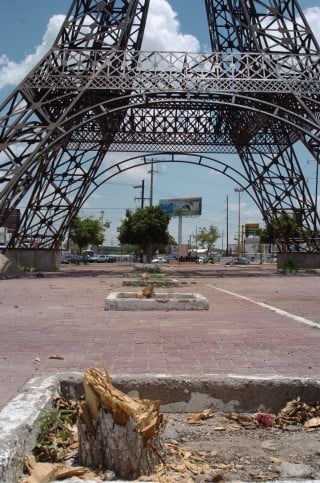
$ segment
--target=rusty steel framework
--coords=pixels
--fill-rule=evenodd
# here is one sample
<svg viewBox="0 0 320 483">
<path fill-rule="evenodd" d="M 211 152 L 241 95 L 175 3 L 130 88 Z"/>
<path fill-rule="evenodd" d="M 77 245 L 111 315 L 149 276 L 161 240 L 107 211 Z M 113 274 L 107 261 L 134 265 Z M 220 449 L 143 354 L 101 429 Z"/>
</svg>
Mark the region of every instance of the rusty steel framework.
<svg viewBox="0 0 320 483">
<path fill-rule="evenodd" d="M 289 251 L 294 247 L 307 252 L 320 252 L 320 222 L 317 210 L 317 181 L 312 192 L 305 176 L 298 154 L 298 145 L 304 146 L 317 171 L 320 160 L 320 49 L 299 5 L 296 0 L 205 0 L 212 52 L 202 53 L 176 52 L 143 52 L 141 47 L 150 0 L 74 0 L 53 47 L 0 107 L 0 225 L 6 226 L 13 212 L 24 206 L 9 243 L 10 248 L 59 248 L 73 220 L 88 197 L 103 183 L 127 169 L 145 163 L 163 160 L 166 152 L 168 162 L 184 162 L 183 154 L 188 153 L 190 162 L 214 169 L 230 177 L 249 194 L 259 208 L 268 227 L 282 214 L 293 213 L 302 229 L 298 240 L 289 236 L 281 244 L 281 250 Z M 144 153 L 115 164 L 107 164 L 105 158 L 109 151 Z M 235 167 L 211 157 L 213 153 L 229 153 L 238 159 Z"/>
</svg>

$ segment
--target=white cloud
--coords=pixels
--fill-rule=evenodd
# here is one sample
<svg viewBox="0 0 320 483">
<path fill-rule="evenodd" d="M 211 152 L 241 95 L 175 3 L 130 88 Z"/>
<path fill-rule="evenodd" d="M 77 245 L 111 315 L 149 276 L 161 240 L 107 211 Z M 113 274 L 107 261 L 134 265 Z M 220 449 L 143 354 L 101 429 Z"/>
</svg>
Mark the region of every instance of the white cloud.
<svg viewBox="0 0 320 483">
<path fill-rule="evenodd" d="M 196 37 L 188 34 L 183 34 L 180 30 L 180 24 L 177 19 L 177 15 L 167 0 L 153 0 L 150 4 L 149 12 L 145 30 L 142 48 L 143 50 L 156 51 L 191 51 L 189 52 L 199 51 L 200 47 L 200 44 Z"/>
<path fill-rule="evenodd" d="M 143 43 L 143 50 L 199 51 L 200 43 L 194 36 L 181 33 L 177 15 L 169 4 L 167 0 L 153 0 L 150 4 L 150 6 Z M 9 59 L 5 53 L 0 56 L 0 89 L 9 86 L 14 86 L 20 83 L 23 79 L 48 51 L 52 45 L 58 33 L 65 18 L 65 15 L 55 15 L 50 18 L 41 44 L 33 52 L 20 62 L 16 62 Z"/>
<path fill-rule="evenodd" d="M 135 183 L 139 182 L 144 178 L 148 176 L 149 165 L 136 166 L 137 160 L 131 160 L 131 158 L 139 157 L 139 153 L 123 152 L 108 152 L 103 162 L 104 169 L 109 169 L 108 176 L 113 172 L 117 175 L 113 179 L 116 183 L 118 180 L 118 176 L 119 172 L 117 167 L 114 167 L 119 163 L 122 169 L 127 169 L 121 173 L 121 183 L 126 182 L 130 182 Z M 143 153 L 140 153 L 142 158 Z M 110 170 L 110 169 L 113 166 L 114 168 Z"/>
<path fill-rule="evenodd" d="M 320 42 L 320 32 L 319 28 L 320 18 L 320 7 L 318 6 L 314 6 L 316 7 L 311 7 L 307 9 L 304 13 L 309 24 L 318 42 Z"/>
<path fill-rule="evenodd" d="M 20 62 L 11 61 L 4 53 L 0 57 L 0 89 L 8 85 L 15 86 L 23 79 L 48 51 L 52 45 L 65 18 L 63 15 L 55 15 L 50 18 L 47 28 L 40 45 L 36 47 L 34 53 L 28 55 L 25 59 Z"/>
</svg>

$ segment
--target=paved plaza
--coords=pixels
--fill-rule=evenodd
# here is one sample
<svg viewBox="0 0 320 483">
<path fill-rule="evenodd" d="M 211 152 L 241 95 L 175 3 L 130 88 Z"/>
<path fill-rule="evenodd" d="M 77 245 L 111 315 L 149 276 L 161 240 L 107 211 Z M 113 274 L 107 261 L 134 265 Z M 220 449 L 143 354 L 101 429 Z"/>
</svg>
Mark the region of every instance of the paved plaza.
<svg viewBox="0 0 320 483">
<path fill-rule="evenodd" d="M 108 265 L 64 268 L 60 273 L 0 280 L 0 407 L 7 403 L 32 376 L 60 372 L 79 372 L 93 366 L 108 369 L 111 375 L 122 374 L 161 374 L 186 375 L 229 374 L 247 376 L 275 376 L 320 377 L 319 355 L 320 351 L 320 277 L 318 273 L 293 275 L 278 274 L 274 266 L 225 267 L 216 265 L 171 265 L 161 268 L 163 272 L 179 280 L 179 287 L 156 289 L 160 291 L 194 292 L 205 296 L 209 302 L 209 310 L 193 311 L 104 311 L 105 297 L 112 291 L 132 291 L 132 287 L 123 287 L 123 281 L 134 273 L 130 265 Z"/>
</svg>

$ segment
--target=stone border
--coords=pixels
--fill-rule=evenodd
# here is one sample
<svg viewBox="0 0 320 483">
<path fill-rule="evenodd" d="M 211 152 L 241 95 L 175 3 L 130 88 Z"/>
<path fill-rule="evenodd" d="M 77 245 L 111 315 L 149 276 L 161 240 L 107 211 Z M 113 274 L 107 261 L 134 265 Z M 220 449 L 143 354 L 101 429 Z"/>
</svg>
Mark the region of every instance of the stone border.
<svg viewBox="0 0 320 483">
<path fill-rule="evenodd" d="M 35 377 L 28 382 L 24 387 L 0 412 L 0 479 L 1 483 L 15 483 L 22 472 L 24 457 L 26 454 L 30 453 L 36 442 L 38 430 L 36 423 L 41 411 L 46 408 L 52 406 L 53 397 L 58 388 L 58 382 L 56 377 Z"/>
<path fill-rule="evenodd" d="M 200 294 L 194 293 L 175 293 L 171 292 L 163 293 L 158 292 L 148 299 L 136 298 L 136 292 L 112 292 L 107 297 L 105 301 L 105 310 L 113 310 L 120 311 L 124 310 L 128 311 L 143 310 L 167 310 L 189 311 L 194 310 L 209 310 L 209 303 L 207 299 Z"/>
<path fill-rule="evenodd" d="M 122 282 L 122 286 L 144 287 L 151 283 L 153 284 L 155 288 L 160 287 L 178 287 L 180 284 L 177 279 L 169 278 L 158 278 L 160 279 L 153 278 L 147 279 L 137 278 L 133 278 L 131 279 L 127 279 Z"/>
<path fill-rule="evenodd" d="M 320 380 L 315 378 L 265 377 L 245 377 L 230 375 L 223 376 L 217 375 L 200 376 L 152 374 L 126 375 L 112 375 L 113 384 L 124 392 L 134 397 L 154 399 L 161 399 L 161 412 L 199 412 L 208 407 L 217 411 L 227 411 L 250 412 L 262 411 L 277 412 L 290 400 L 300 396 L 303 401 L 311 403 L 320 399 Z M 61 373 L 54 376 L 40 376 L 32 378 L 21 390 L 0 412 L 0 483 L 15 483 L 22 472 L 23 459 L 34 447 L 37 435 L 37 421 L 43 409 L 51 406 L 54 395 L 58 392 L 65 397 L 76 399 L 82 395 L 82 373 Z"/>
</svg>

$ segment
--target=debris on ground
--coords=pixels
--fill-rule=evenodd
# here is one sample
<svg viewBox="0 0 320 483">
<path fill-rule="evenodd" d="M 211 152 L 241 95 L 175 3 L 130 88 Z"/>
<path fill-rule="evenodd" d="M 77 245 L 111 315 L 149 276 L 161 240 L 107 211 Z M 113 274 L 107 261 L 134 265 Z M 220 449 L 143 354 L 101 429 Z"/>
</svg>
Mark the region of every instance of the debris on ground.
<svg viewBox="0 0 320 483">
<path fill-rule="evenodd" d="M 51 354 L 53 355 L 49 355 L 48 358 L 49 359 L 60 360 L 64 360 L 64 356 L 57 354 Z"/>
<path fill-rule="evenodd" d="M 207 409 L 199 413 L 192 413 L 188 416 L 187 420 L 189 424 L 203 424 L 203 421 L 209 418 L 213 417 L 213 412 L 210 410 L 212 409 Z"/>
<path fill-rule="evenodd" d="M 320 479 L 320 403 L 308 404 L 297 398 L 287 403 L 277 414 L 259 412 L 255 414 L 213 412 L 210 408 L 198 413 L 167 413 L 164 417 L 164 423 L 161 435 L 163 440 L 161 462 L 156 466 L 152 475 L 144 475 L 137 480 L 154 481 L 161 483 L 173 483 L 177 482 L 192 483 L 199 483 L 225 481 L 236 481 L 259 482 L 283 479 Z M 93 477 L 92 470 L 77 466 L 77 435 L 74 433 L 68 444 L 57 438 L 56 445 L 65 446 L 60 462 L 47 461 L 49 474 L 57 465 L 57 471 L 63 472 L 66 464 L 78 471 L 77 479 L 100 479 L 104 482 L 103 474 Z M 54 404 L 64 410 L 75 409 L 79 403 L 56 398 Z M 31 475 L 36 462 L 32 458 L 26 465 L 26 471 Z M 31 480 L 29 475 L 20 483 L 41 483 L 41 480 Z"/>
<path fill-rule="evenodd" d="M 86 468 L 78 466 L 76 467 L 61 463 L 45 463 L 37 462 L 34 456 L 29 456 L 25 458 L 25 465 L 29 475 L 21 480 L 20 483 L 47 483 L 56 480 L 61 480 L 74 477 L 78 479 L 87 480 L 100 479 L 99 473 L 91 471 Z"/>
<path fill-rule="evenodd" d="M 255 421 L 256 421 L 260 424 L 265 427 L 269 427 L 273 425 L 274 417 L 272 414 L 264 413 L 257 413 L 255 416 Z"/>
<path fill-rule="evenodd" d="M 311 405 L 304 402 L 299 397 L 296 399 L 288 402 L 287 404 L 278 414 L 275 421 L 276 425 L 285 429 L 289 425 L 305 424 L 309 420 L 320 417 L 320 402 L 316 402 L 315 404 Z"/>
<path fill-rule="evenodd" d="M 142 273 L 141 274 L 141 278 L 145 280 L 150 279 L 150 275 L 148 273 L 144 272 Z"/>
</svg>

